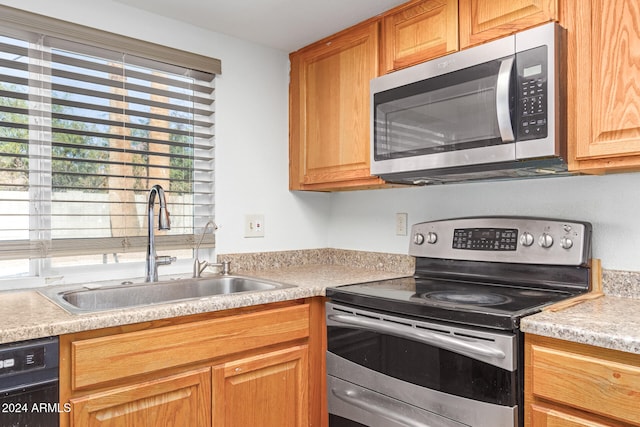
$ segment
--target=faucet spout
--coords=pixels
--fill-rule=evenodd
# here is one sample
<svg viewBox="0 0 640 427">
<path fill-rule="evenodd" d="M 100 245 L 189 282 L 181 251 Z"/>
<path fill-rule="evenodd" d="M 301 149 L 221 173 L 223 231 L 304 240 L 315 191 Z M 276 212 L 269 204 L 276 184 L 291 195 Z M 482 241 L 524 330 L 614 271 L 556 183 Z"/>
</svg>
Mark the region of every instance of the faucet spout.
<svg viewBox="0 0 640 427">
<path fill-rule="evenodd" d="M 159 257 L 156 255 L 155 240 L 153 227 L 154 223 L 154 205 L 156 196 L 159 198 L 158 230 L 170 230 L 170 222 L 169 213 L 166 206 L 166 200 L 163 188 L 159 185 L 155 185 L 149 190 L 148 201 L 148 217 L 147 250 L 145 268 L 145 282 L 154 282 L 158 281 L 158 274 L 157 269 L 158 265 L 165 265 L 177 260 L 171 257 Z"/>
</svg>

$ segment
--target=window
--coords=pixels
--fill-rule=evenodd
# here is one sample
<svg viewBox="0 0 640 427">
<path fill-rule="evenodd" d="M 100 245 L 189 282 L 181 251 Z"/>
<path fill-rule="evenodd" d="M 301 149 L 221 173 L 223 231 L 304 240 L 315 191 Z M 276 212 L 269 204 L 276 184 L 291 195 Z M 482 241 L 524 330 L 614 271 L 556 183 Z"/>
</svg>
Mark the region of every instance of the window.
<svg viewBox="0 0 640 427">
<path fill-rule="evenodd" d="M 79 32 L 97 40 L 112 39 L 113 46 L 130 45 L 137 49 L 116 50 L 58 37 L 55 30 L 69 34 L 69 24 L 21 13 L 19 25 L 0 26 L 0 276 L 45 276 L 67 265 L 85 265 L 143 260 L 146 250 L 148 191 L 155 183 L 164 187 L 171 216 L 171 231 L 155 232 L 158 250 L 172 249 L 172 256 L 178 251 L 188 259 L 206 222 L 213 218 L 214 196 L 213 95 L 215 70 L 202 71 L 141 56 L 138 51 L 173 58 L 174 51 L 109 34 L 102 34 L 80 27 Z M 24 21 L 33 23 L 32 19 L 47 19 L 47 33 L 25 31 Z M 208 234 L 201 247 L 213 247 L 213 236 Z M 179 50 L 179 58 L 189 61 L 189 55 Z M 219 61 L 213 60 L 214 68 L 219 67 Z"/>
</svg>

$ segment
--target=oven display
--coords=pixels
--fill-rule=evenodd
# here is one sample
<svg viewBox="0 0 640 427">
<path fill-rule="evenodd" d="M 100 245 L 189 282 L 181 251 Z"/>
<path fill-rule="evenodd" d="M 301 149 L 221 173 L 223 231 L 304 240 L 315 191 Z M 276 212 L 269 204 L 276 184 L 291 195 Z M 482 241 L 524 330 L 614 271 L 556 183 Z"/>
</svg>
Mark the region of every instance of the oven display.
<svg viewBox="0 0 640 427">
<path fill-rule="evenodd" d="M 453 237 L 452 248 L 457 249 L 487 251 L 515 251 L 517 248 L 517 243 L 518 229 L 488 228 L 467 228 L 465 229 L 455 229 Z"/>
</svg>

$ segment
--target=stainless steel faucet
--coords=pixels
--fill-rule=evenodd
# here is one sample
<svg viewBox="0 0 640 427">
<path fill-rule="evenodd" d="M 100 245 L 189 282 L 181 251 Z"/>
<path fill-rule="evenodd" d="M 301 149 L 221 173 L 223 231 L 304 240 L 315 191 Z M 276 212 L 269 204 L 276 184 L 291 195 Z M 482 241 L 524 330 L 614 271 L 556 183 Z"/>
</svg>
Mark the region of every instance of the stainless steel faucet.
<svg viewBox="0 0 640 427">
<path fill-rule="evenodd" d="M 155 185 L 149 190 L 148 203 L 148 230 L 147 249 L 145 271 L 145 282 L 158 282 L 158 273 L 157 269 L 158 265 L 167 265 L 177 260 L 175 257 L 165 256 L 157 256 L 156 254 L 154 233 L 153 226 L 154 205 L 156 194 L 159 200 L 158 230 L 170 230 L 170 224 L 169 213 L 166 207 L 166 201 L 163 188 L 159 185 Z"/>
</svg>

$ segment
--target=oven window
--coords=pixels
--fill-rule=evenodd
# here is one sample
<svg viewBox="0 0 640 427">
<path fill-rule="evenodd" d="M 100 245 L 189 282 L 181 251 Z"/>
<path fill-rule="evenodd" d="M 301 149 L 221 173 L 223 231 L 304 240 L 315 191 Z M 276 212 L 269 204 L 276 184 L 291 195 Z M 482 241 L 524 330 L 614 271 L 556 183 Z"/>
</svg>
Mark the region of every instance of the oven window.
<svg viewBox="0 0 640 427">
<path fill-rule="evenodd" d="M 333 414 L 329 414 L 329 425 L 332 427 L 368 427 L 368 426 Z"/>
<path fill-rule="evenodd" d="M 516 406 L 517 371 L 513 372 L 446 350 L 407 339 L 364 330 L 328 326 L 328 350 L 332 353 L 365 367 L 392 377 L 424 387 L 453 395 L 494 404 L 509 406 Z"/>
</svg>

